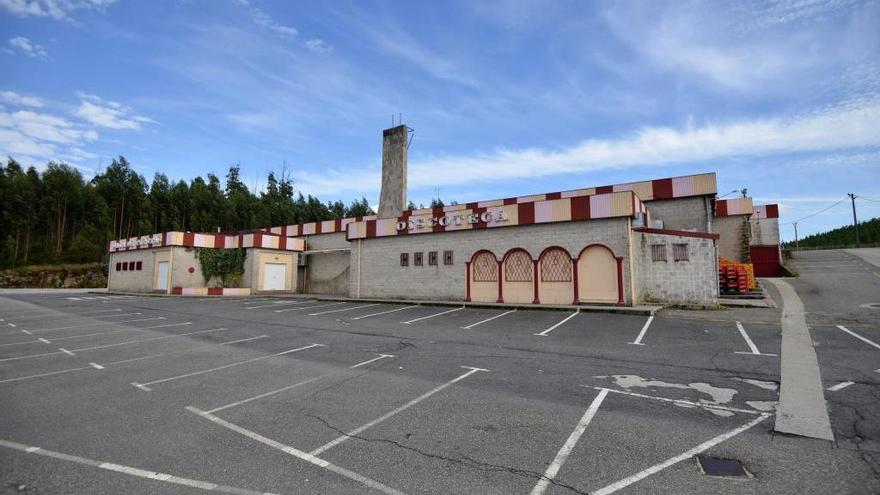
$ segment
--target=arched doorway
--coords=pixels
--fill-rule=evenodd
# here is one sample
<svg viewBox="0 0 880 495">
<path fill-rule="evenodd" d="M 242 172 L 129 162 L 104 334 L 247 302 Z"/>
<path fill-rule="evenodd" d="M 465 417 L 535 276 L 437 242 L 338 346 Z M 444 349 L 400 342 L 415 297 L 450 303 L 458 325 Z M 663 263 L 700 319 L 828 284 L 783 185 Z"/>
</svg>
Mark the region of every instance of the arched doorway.
<svg viewBox="0 0 880 495">
<path fill-rule="evenodd" d="M 560 247 L 550 247 L 543 251 L 539 260 L 539 272 L 538 276 L 539 284 L 539 299 L 541 304 L 572 304 L 575 298 L 574 289 L 573 264 L 570 254 L 564 249 Z"/>
<path fill-rule="evenodd" d="M 618 270 L 618 262 L 610 249 L 603 245 L 594 244 L 586 247 L 581 252 L 578 259 L 578 283 L 579 301 L 586 302 L 619 303 Z"/>
<path fill-rule="evenodd" d="M 535 298 L 534 287 L 534 263 L 530 254 L 522 248 L 516 248 L 507 252 L 503 258 L 502 267 L 503 278 L 502 279 L 502 291 L 504 302 L 513 303 L 533 303 Z"/>
<path fill-rule="evenodd" d="M 498 298 L 498 261 L 494 254 L 489 251 L 483 250 L 475 253 L 469 265 L 470 289 L 470 300 L 477 302 L 497 302 Z"/>
</svg>

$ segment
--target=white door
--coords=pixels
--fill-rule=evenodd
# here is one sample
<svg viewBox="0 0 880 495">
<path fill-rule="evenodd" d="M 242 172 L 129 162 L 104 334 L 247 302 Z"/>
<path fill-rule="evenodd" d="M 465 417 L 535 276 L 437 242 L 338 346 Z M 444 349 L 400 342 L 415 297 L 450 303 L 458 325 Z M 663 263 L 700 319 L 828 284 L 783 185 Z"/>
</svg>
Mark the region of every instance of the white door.
<svg viewBox="0 0 880 495">
<path fill-rule="evenodd" d="M 168 290 L 168 280 L 169 262 L 166 261 L 158 262 L 157 269 L 156 285 L 155 289 L 160 290 Z"/>
<path fill-rule="evenodd" d="M 285 290 L 286 270 L 286 264 L 272 263 L 265 263 L 263 266 L 263 279 L 262 290 Z"/>
</svg>

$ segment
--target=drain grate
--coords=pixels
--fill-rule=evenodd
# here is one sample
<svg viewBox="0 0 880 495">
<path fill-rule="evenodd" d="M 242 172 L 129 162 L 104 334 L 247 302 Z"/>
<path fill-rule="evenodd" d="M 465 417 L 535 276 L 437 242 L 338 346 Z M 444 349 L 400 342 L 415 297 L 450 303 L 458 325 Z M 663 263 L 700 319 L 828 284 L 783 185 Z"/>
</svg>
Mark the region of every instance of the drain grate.
<svg viewBox="0 0 880 495">
<path fill-rule="evenodd" d="M 752 476 L 745 468 L 740 461 L 737 460 L 703 456 L 697 456 L 698 462 L 702 471 L 705 475 L 718 477 L 746 479 Z"/>
</svg>

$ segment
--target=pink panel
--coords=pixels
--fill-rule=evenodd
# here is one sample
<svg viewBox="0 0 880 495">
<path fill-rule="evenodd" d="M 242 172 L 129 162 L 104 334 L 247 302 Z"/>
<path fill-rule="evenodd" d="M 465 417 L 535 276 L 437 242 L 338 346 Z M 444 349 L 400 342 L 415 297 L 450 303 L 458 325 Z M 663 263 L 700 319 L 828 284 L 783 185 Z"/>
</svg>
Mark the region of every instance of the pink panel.
<svg viewBox="0 0 880 495">
<path fill-rule="evenodd" d="M 334 220 L 330 220 L 328 221 L 323 221 L 321 227 L 321 232 L 324 233 L 328 233 L 335 232 L 335 222 Z"/>
<path fill-rule="evenodd" d="M 242 236 L 242 247 L 246 248 L 251 247 L 253 246 L 254 242 L 254 234 L 246 234 Z"/>
<path fill-rule="evenodd" d="M 611 203 L 612 195 L 610 194 L 593 196 L 589 197 L 590 201 L 590 218 L 606 218 L 611 217 L 612 207 L 612 201 Z"/>
<path fill-rule="evenodd" d="M 534 203 L 535 207 L 535 223 L 553 222 L 553 210 L 551 201 L 542 201 Z"/>
<path fill-rule="evenodd" d="M 315 233 L 316 224 L 314 223 L 310 223 L 302 225 L 302 235 L 310 235 Z"/>
<path fill-rule="evenodd" d="M 270 230 L 270 232 L 277 235 L 281 235 L 282 233 L 282 227 L 272 227 Z"/>
<path fill-rule="evenodd" d="M 694 194 L 694 182 L 693 177 L 680 177 L 678 178 L 673 178 L 672 181 L 673 197 L 679 197 L 690 196 Z"/>
</svg>

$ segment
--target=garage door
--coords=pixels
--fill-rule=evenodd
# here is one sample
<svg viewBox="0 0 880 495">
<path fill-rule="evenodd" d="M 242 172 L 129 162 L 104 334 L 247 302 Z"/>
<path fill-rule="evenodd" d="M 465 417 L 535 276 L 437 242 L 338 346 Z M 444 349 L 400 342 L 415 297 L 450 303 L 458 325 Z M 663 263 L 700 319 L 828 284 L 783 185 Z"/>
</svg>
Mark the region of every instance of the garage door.
<svg viewBox="0 0 880 495">
<path fill-rule="evenodd" d="M 780 250 L 779 246 L 750 246 L 750 256 L 754 269 L 755 276 L 760 277 L 777 277 L 781 276 Z"/>
<path fill-rule="evenodd" d="M 271 263 L 265 263 L 263 267 L 263 282 L 261 290 L 285 290 L 286 271 L 287 267 L 287 264 Z"/>
</svg>

